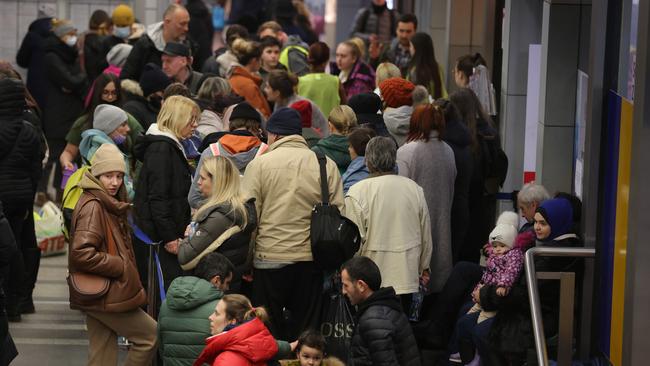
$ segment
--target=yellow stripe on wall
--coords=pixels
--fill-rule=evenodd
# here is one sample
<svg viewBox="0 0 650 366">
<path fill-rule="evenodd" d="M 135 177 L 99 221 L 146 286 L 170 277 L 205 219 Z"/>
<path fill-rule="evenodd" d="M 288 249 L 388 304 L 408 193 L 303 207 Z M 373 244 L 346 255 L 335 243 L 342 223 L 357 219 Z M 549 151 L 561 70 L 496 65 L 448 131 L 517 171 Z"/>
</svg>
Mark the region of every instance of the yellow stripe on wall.
<svg viewBox="0 0 650 366">
<path fill-rule="evenodd" d="M 633 104 L 626 99 L 622 99 L 621 108 L 618 172 L 615 235 L 615 243 L 613 263 L 614 267 L 612 297 L 611 331 L 610 344 L 610 358 L 614 366 L 622 366 L 622 348 L 625 286 L 626 264 L 626 254 L 628 234 L 628 216 L 632 135 Z"/>
</svg>

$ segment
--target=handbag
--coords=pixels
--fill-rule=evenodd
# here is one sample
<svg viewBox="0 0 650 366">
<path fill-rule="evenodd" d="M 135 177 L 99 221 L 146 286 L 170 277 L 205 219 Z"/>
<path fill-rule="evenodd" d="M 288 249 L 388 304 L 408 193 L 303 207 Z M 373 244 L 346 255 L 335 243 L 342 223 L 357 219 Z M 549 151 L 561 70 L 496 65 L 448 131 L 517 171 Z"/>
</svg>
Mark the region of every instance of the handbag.
<svg viewBox="0 0 650 366">
<path fill-rule="evenodd" d="M 314 262 L 317 267 L 323 270 L 330 270 L 337 269 L 347 260 L 353 257 L 355 253 L 359 250 L 361 242 L 361 238 L 356 224 L 347 218 L 341 215 L 339 210 L 336 206 L 329 203 L 329 194 L 327 181 L 326 164 L 327 163 L 325 155 L 318 150 L 316 153 L 320 168 L 321 196 L 321 202 L 315 205 L 312 211 L 311 220 L 310 236 L 312 253 Z"/>
<path fill-rule="evenodd" d="M 70 272 L 67 279 L 71 292 L 71 297 L 81 303 L 87 303 L 98 299 L 102 297 L 108 292 L 111 280 L 109 278 L 99 275 L 82 272 Z M 104 218 L 106 230 L 107 251 L 109 255 L 115 255 L 117 254 L 115 241 L 108 221 L 108 217 L 104 213 Z"/>
</svg>

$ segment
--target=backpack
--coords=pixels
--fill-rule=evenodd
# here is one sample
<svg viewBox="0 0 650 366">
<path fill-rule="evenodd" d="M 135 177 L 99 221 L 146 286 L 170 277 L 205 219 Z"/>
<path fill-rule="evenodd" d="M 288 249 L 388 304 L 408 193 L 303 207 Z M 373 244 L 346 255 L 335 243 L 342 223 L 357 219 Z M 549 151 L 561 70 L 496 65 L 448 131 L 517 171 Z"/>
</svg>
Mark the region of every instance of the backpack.
<svg viewBox="0 0 650 366">
<path fill-rule="evenodd" d="M 501 147 L 499 141 L 498 136 L 489 136 L 479 133 L 480 146 L 486 168 L 484 172 L 484 187 L 485 193 L 490 195 L 498 193 L 500 189 L 503 185 L 507 176 L 509 160 L 507 156 Z"/>
<path fill-rule="evenodd" d="M 90 166 L 84 165 L 78 169 L 69 177 L 64 189 L 61 206 L 61 210 L 63 213 L 63 221 L 62 230 L 66 240 L 70 239 L 71 218 L 74 210 L 84 190 L 79 185 L 79 183 L 86 172 L 89 171 Z"/>
<path fill-rule="evenodd" d="M 328 189 L 326 167 L 327 161 L 325 155 L 318 151 L 316 152 L 320 168 L 321 198 L 322 202 L 315 205 L 312 211 L 310 233 L 311 247 L 314 264 L 322 270 L 331 270 L 338 269 L 344 262 L 353 257 L 360 247 L 361 239 L 358 228 L 355 223 L 340 214 L 338 207 L 329 204 L 329 193 Z"/>
</svg>

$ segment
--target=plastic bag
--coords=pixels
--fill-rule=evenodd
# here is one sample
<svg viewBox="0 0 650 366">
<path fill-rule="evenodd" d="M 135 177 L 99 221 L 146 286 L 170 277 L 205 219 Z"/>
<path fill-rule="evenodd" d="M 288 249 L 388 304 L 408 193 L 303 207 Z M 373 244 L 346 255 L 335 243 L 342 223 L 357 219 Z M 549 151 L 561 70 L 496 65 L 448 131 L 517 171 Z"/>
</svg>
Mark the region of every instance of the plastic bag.
<svg viewBox="0 0 650 366">
<path fill-rule="evenodd" d="M 324 303 L 320 330 L 327 342 L 327 354 L 338 358 L 345 363 L 347 360 L 352 334 L 354 330 L 354 318 L 347 300 L 341 290 L 341 284 L 337 281 L 336 285 L 324 297 Z"/>
<path fill-rule="evenodd" d="M 40 248 L 43 256 L 48 256 L 58 254 L 63 254 L 66 252 L 65 243 L 65 239 L 61 228 L 63 223 L 62 211 L 52 202 L 50 201 L 44 204 L 40 214 L 35 212 L 34 213 L 34 218 L 35 232 L 39 248 Z"/>
</svg>

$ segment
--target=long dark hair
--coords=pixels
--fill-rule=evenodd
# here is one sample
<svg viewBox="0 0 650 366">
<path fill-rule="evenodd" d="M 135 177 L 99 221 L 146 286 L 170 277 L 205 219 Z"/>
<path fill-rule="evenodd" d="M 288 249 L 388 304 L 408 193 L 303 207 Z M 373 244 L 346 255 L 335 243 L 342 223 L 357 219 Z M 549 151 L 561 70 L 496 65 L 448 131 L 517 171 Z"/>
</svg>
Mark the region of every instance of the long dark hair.
<svg viewBox="0 0 650 366">
<path fill-rule="evenodd" d="M 119 78 L 112 74 L 108 73 L 106 74 L 101 74 L 95 79 L 94 83 L 92 96 L 90 102 L 86 108 L 85 112 L 86 118 L 84 124 L 85 128 L 90 129 L 92 128 L 94 111 L 99 104 L 111 104 L 115 106 L 121 106 L 121 90 Z M 117 93 L 115 101 L 111 103 L 105 102 L 102 98 L 102 96 L 105 86 L 112 82 L 114 83 L 116 93 Z"/>
<path fill-rule="evenodd" d="M 415 71 L 415 78 L 414 83 L 425 86 L 428 91 L 432 82 L 434 86 L 433 97 L 437 99 L 442 97 L 442 82 L 439 70 L 439 65 L 436 59 L 432 39 L 427 33 L 418 32 L 411 39 L 415 52 L 410 62 L 409 69 Z"/>
<path fill-rule="evenodd" d="M 477 153 L 478 150 L 478 121 L 482 120 L 493 128 L 493 124 L 489 115 L 484 110 L 475 93 L 470 88 L 460 88 L 450 95 L 449 99 L 456 107 L 460 115 L 461 119 L 469 128 L 472 140 L 472 150 Z"/>
<path fill-rule="evenodd" d="M 456 64 L 456 69 L 464 74 L 464 75 L 468 80 L 472 76 L 474 72 L 474 68 L 480 65 L 487 66 L 485 60 L 480 53 L 476 53 L 473 55 L 470 54 L 459 57 Z"/>
</svg>

